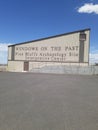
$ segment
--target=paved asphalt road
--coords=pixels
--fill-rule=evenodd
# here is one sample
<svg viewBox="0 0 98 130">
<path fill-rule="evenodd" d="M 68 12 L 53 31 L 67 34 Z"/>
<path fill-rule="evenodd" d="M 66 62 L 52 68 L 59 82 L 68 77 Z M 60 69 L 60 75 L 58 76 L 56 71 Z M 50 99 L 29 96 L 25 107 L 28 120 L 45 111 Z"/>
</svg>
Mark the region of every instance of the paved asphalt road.
<svg viewBox="0 0 98 130">
<path fill-rule="evenodd" d="M 1 72 L 0 75 L 0 130 L 98 130 L 98 76 L 89 76 L 69 75 L 44 74 L 22 73 L 9 73 L 5 72 L 5 73 Z"/>
</svg>

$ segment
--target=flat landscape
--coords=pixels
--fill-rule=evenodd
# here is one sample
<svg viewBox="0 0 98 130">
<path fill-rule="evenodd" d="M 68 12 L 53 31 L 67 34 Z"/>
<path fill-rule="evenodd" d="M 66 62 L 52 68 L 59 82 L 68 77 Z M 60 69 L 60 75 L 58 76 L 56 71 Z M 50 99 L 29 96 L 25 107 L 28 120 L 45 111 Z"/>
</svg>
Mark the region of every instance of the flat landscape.
<svg viewBox="0 0 98 130">
<path fill-rule="evenodd" d="M 23 73 L 18 73 L 0 72 L 0 130 L 98 130 L 98 76 L 78 75 L 45 74 Z"/>
</svg>

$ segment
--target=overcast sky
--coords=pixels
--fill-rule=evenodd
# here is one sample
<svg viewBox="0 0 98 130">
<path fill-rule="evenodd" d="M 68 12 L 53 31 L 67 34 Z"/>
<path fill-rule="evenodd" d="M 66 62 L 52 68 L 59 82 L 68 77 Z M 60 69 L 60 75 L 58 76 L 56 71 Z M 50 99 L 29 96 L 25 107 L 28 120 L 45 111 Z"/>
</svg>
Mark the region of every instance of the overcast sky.
<svg viewBox="0 0 98 130">
<path fill-rule="evenodd" d="M 97 62 L 98 62 L 98 0 L 48 0 L 0 0 L 0 63 L 7 63 L 7 44 L 21 43 L 22 42 L 51 36 L 64 33 L 70 32 L 87 28 L 91 28 L 90 49 L 90 61 Z"/>
</svg>

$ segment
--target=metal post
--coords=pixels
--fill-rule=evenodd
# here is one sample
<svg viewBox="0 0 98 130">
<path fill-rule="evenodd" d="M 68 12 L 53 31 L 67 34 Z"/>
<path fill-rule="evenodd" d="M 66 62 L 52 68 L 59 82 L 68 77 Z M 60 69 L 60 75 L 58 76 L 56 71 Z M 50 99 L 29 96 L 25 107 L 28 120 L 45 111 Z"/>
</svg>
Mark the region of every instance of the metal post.
<svg viewBox="0 0 98 130">
<path fill-rule="evenodd" d="M 79 55 L 79 63 L 83 63 L 84 61 L 84 45 L 86 38 L 86 34 L 83 32 L 85 31 L 81 32 L 80 33 L 80 37 L 79 38 L 80 42 Z"/>
</svg>

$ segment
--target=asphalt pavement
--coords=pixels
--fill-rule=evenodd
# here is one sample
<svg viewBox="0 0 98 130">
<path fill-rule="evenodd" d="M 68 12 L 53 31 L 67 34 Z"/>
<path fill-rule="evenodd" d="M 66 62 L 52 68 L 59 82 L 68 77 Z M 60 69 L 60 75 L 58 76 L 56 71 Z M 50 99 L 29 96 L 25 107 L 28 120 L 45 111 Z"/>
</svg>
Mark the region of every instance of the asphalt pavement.
<svg viewBox="0 0 98 130">
<path fill-rule="evenodd" d="M 98 76 L 78 75 L 70 75 L 54 74 L 50 74 L 18 73 L 0 72 L 0 130 L 98 130 Z"/>
</svg>

